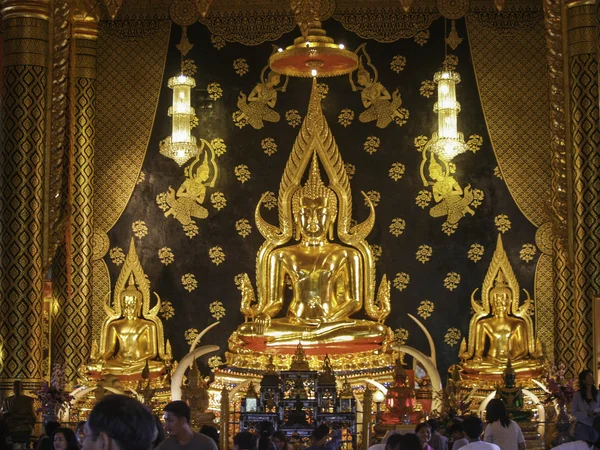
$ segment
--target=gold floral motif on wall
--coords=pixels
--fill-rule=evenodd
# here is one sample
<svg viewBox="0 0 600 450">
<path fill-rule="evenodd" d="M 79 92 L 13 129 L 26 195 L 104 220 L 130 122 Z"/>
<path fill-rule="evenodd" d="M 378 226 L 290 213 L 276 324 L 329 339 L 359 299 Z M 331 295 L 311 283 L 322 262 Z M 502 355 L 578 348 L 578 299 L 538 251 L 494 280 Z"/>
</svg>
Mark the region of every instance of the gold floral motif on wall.
<svg viewBox="0 0 600 450">
<path fill-rule="evenodd" d="M 528 262 L 532 261 L 537 251 L 535 245 L 530 243 L 525 243 L 522 247 L 519 254 L 520 255 L 520 259 L 526 262 Z"/>
<path fill-rule="evenodd" d="M 394 329 L 393 342 L 394 344 L 399 345 L 405 345 L 408 339 L 409 335 L 409 331 L 403 328 L 399 328 L 395 330 Z"/>
<path fill-rule="evenodd" d="M 391 179 L 397 182 L 398 181 L 402 178 L 405 172 L 405 165 L 399 162 L 394 162 L 389 170 L 388 174 Z"/>
<path fill-rule="evenodd" d="M 430 35 L 430 31 L 428 30 L 422 30 L 415 34 L 414 39 L 415 42 L 421 46 L 423 46 L 429 41 Z"/>
<path fill-rule="evenodd" d="M 233 68 L 236 73 L 237 74 L 241 77 L 242 76 L 249 72 L 249 66 L 247 62 L 244 58 L 238 58 L 233 61 Z"/>
<path fill-rule="evenodd" d="M 369 246 L 371 249 L 373 260 L 376 262 L 380 259 L 382 255 L 383 249 L 380 245 L 374 244 L 370 244 Z"/>
<path fill-rule="evenodd" d="M 237 165 L 234 169 L 234 173 L 238 181 L 242 183 L 242 184 L 251 179 L 251 173 L 247 165 L 243 164 L 240 165 Z"/>
<path fill-rule="evenodd" d="M 404 219 L 400 218 L 394 218 L 391 223 L 389 227 L 389 232 L 396 237 L 398 237 L 404 232 L 406 225 L 406 223 Z"/>
<path fill-rule="evenodd" d="M 455 272 L 449 272 L 446 276 L 443 283 L 445 288 L 451 291 L 458 287 L 459 284 L 461 280 L 461 275 Z"/>
<path fill-rule="evenodd" d="M 373 154 L 379 149 L 380 144 L 380 140 L 378 137 L 374 136 L 368 136 L 364 144 L 364 150 L 368 153 L 372 155 Z"/>
<path fill-rule="evenodd" d="M 252 227 L 248 219 L 239 219 L 235 224 L 235 228 L 238 234 L 244 238 L 246 238 L 252 231 Z"/>
<path fill-rule="evenodd" d="M 417 309 L 417 312 L 419 316 L 425 320 L 426 319 L 430 317 L 434 310 L 434 303 L 428 300 L 423 300 L 419 305 Z"/>
<path fill-rule="evenodd" d="M 345 170 L 349 180 L 353 180 L 352 179 L 356 172 L 356 166 L 350 163 L 345 163 L 344 166 Z"/>
<path fill-rule="evenodd" d="M 132 230 L 134 235 L 139 239 L 143 238 L 144 237 L 148 234 L 148 228 L 144 220 L 137 220 L 132 223 Z"/>
<path fill-rule="evenodd" d="M 494 219 L 494 222 L 499 232 L 504 233 L 511 229 L 511 222 L 506 214 L 499 214 L 501 215 L 497 215 Z"/>
<path fill-rule="evenodd" d="M 189 292 L 191 292 L 197 288 L 198 284 L 198 283 L 194 274 L 190 273 L 186 273 L 181 277 L 181 281 L 183 288 Z"/>
<path fill-rule="evenodd" d="M 195 328 L 190 328 L 184 332 L 184 337 L 187 343 L 190 345 L 192 344 L 199 333 L 197 329 Z"/>
<path fill-rule="evenodd" d="M 288 124 L 294 128 L 295 128 L 300 125 L 302 121 L 302 118 L 297 109 L 291 109 L 286 112 L 285 117 Z"/>
<path fill-rule="evenodd" d="M 404 290 L 408 285 L 410 281 L 410 275 L 404 272 L 400 272 L 398 273 L 397 273 L 393 281 L 393 286 L 400 291 Z"/>
<path fill-rule="evenodd" d="M 261 148 L 263 149 L 264 153 L 270 156 L 276 153 L 278 148 L 277 145 L 272 137 L 268 137 L 261 140 Z"/>
<path fill-rule="evenodd" d="M 172 252 L 171 248 L 167 247 L 163 247 L 158 250 L 158 255 L 160 262 L 166 266 L 174 262 L 174 255 Z"/>
<path fill-rule="evenodd" d="M 175 315 L 175 310 L 171 302 L 169 301 L 165 301 L 161 302 L 160 314 L 163 319 L 167 320 L 171 318 Z"/>
<path fill-rule="evenodd" d="M 207 85 L 207 92 L 209 96 L 209 98 L 215 101 L 219 99 L 223 96 L 223 90 L 220 85 L 220 84 L 216 82 L 213 82 Z"/>
<path fill-rule="evenodd" d="M 225 39 L 222 36 L 218 35 L 211 34 L 211 38 L 210 39 L 213 46 L 214 47 L 218 50 L 221 50 L 224 46 L 225 48 L 226 43 Z"/>
<path fill-rule="evenodd" d="M 354 113 L 355 112 L 350 109 L 346 108 L 341 110 L 340 114 L 338 116 L 338 121 L 341 125 L 345 127 L 350 126 L 354 119 Z"/>
<path fill-rule="evenodd" d="M 221 192 L 217 191 L 212 194 L 211 195 L 210 199 L 212 204 L 215 209 L 220 210 L 224 208 L 226 206 L 227 202 L 225 195 Z"/>
<path fill-rule="evenodd" d="M 125 260 L 126 256 L 123 251 L 120 247 L 115 247 L 109 250 L 109 256 L 114 265 L 120 266 Z"/>
<path fill-rule="evenodd" d="M 209 304 L 209 310 L 213 318 L 220 320 L 226 315 L 226 310 L 222 302 L 220 301 L 215 301 Z"/>
<path fill-rule="evenodd" d="M 484 253 L 484 249 L 483 245 L 477 243 L 473 243 L 470 247 L 467 253 L 468 259 L 474 262 L 479 262 L 482 258 Z"/>
<path fill-rule="evenodd" d="M 395 55 L 390 63 L 390 69 L 395 72 L 399 73 L 404 70 L 407 61 L 405 56 L 400 55 Z"/>
<path fill-rule="evenodd" d="M 375 121 L 378 128 L 385 128 L 393 121 L 400 126 L 405 124 L 409 116 L 409 111 L 405 108 L 401 108 L 402 101 L 398 88 L 390 95 L 389 91 L 378 81 L 378 72 L 366 50 L 366 44 L 361 44 L 355 51 L 359 57 L 359 67 L 356 73 L 356 83 L 353 77 L 353 73 L 349 74 L 350 83 L 353 91 L 360 91 L 362 103 L 366 110 L 360 113 L 359 120 L 364 123 Z"/>
<path fill-rule="evenodd" d="M 416 259 L 420 262 L 424 264 L 429 261 L 432 255 L 433 251 L 432 247 L 428 245 L 424 244 L 420 245 L 416 253 Z"/>
<path fill-rule="evenodd" d="M 462 336 L 460 330 L 457 328 L 452 327 L 448 329 L 446 334 L 445 335 L 444 339 L 445 343 L 453 347 L 458 344 Z"/>
<path fill-rule="evenodd" d="M 225 261 L 225 254 L 223 251 L 222 247 L 218 246 L 216 246 L 209 249 L 209 256 L 211 260 L 212 264 L 219 265 Z"/>
<path fill-rule="evenodd" d="M 268 209 L 270 210 L 276 207 L 278 202 L 274 192 L 270 191 L 266 191 L 266 192 L 262 194 L 261 198 L 263 206 Z"/>
<path fill-rule="evenodd" d="M 212 369 L 214 369 L 225 364 L 225 363 L 220 356 L 213 356 L 208 359 L 208 366 Z"/>
</svg>

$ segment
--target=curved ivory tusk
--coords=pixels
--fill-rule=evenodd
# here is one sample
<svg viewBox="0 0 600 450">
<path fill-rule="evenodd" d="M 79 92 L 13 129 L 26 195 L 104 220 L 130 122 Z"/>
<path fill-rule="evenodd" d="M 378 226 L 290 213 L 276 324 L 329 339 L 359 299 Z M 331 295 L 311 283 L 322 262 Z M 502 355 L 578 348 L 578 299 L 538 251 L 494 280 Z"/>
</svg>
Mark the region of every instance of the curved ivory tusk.
<svg viewBox="0 0 600 450">
<path fill-rule="evenodd" d="M 181 387 L 184 373 L 187 368 L 199 357 L 209 353 L 218 351 L 221 347 L 214 345 L 207 345 L 195 349 L 186 355 L 180 360 L 177 368 L 172 375 L 171 382 L 171 400 L 173 401 L 181 399 Z"/>
</svg>

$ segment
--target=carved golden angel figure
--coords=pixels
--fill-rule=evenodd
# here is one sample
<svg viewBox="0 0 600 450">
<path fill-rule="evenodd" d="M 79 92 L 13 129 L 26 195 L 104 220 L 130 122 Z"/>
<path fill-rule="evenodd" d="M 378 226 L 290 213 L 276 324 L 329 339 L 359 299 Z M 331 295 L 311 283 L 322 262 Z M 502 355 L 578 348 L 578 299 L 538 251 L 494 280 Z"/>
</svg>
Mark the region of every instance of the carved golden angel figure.
<svg viewBox="0 0 600 450">
<path fill-rule="evenodd" d="M 405 108 L 401 108 L 402 100 L 398 89 L 395 90 L 391 96 L 389 92 L 378 80 L 378 74 L 377 70 L 370 61 L 365 48 L 365 43 L 357 49 L 357 53 L 362 48 L 367 60 L 367 65 L 372 69 L 374 76 L 371 75 L 363 63 L 362 56 L 359 60 L 359 67 L 357 71 L 357 86 L 350 75 L 351 84 L 354 91 L 361 91 L 361 98 L 363 105 L 366 109 L 359 116 L 359 120 L 364 123 L 375 121 L 378 128 L 384 128 L 388 126 L 390 122 L 396 119 L 398 124 L 402 125 L 408 116 L 408 112 Z"/>
<path fill-rule="evenodd" d="M 388 334 L 388 329 L 382 323 L 390 311 L 389 284 L 384 276 L 378 295 L 374 298 L 374 264 L 370 248 L 364 239 L 371 230 L 374 222 L 374 209 L 370 203 L 371 215 L 364 223 L 350 228 L 351 196 L 348 180 L 334 140 L 322 114 L 319 95 L 314 80 L 309 111 L 295 144 L 280 185 L 279 200 L 280 227 L 275 227 L 265 222 L 260 215 L 260 202 L 256 211 L 257 227 L 266 240 L 257 256 L 257 297 L 246 275 L 242 280 L 242 311 L 250 321 L 240 326 L 235 334 L 249 350 L 262 351 L 273 346 L 278 352 L 293 353 L 300 341 L 307 354 L 339 353 L 354 350 L 359 351 L 377 348 Z M 376 321 L 353 319 L 352 315 L 364 307 L 370 317 Z M 320 160 L 329 179 L 329 187 L 321 179 Z M 304 185 L 300 184 L 306 168 L 310 168 L 308 178 Z M 285 317 L 278 317 L 284 305 L 289 302 Z M 286 288 L 286 279 L 291 280 L 291 299 Z M 336 226 L 341 243 L 333 242 Z M 298 243 L 293 245 L 285 245 L 293 236 Z"/>
<path fill-rule="evenodd" d="M 447 216 L 447 222 L 451 224 L 457 224 L 466 213 L 474 215 L 474 210 L 469 206 L 473 200 L 473 195 L 470 184 L 463 190 L 455 179 L 443 170 L 442 166 L 437 162 L 432 153 L 429 165 L 429 177 L 433 180 L 432 185 L 433 198 L 437 204 L 430 209 L 430 216 L 437 217 Z"/>
<path fill-rule="evenodd" d="M 237 126 L 241 128 L 249 123 L 254 129 L 261 129 L 264 125 L 263 121 L 274 122 L 280 121 L 280 114 L 272 109 L 276 104 L 278 95 L 276 86 L 280 84 L 281 78 L 280 74 L 270 71 L 265 79 L 261 76 L 262 81 L 255 86 L 248 97 L 241 91 L 239 95 L 237 105 L 239 110 L 233 113 L 233 119 Z"/>
</svg>

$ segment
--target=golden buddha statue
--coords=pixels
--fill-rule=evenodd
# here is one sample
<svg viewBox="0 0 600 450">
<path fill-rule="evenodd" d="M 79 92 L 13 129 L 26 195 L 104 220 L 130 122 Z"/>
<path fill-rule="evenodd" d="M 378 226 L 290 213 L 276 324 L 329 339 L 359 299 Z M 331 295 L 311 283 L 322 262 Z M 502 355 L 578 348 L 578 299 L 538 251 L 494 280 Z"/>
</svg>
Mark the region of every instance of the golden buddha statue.
<svg viewBox="0 0 600 450">
<path fill-rule="evenodd" d="M 513 369 L 517 372 L 526 372 L 533 375 L 542 372 L 542 354 L 540 342 L 535 339 L 530 312 L 534 305 L 526 290 L 527 299 L 520 305 L 518 284 L 503 247 L 501 237 L 498 236 L 497 247 L 483 284 L 481 304 L 474 297 L 476 290 L 472 294 L 471 303 L 475 312 L 470 322 L 468 342 L 463 339 L 460 348 L 461 367 L 464 374 L 492 375 L 499 379 L 510 358 Z"/>
<path fill-rule="evenodd" d="M 157 294 L 157 303 L 151 310 L 149 305 L 150 295 L 150 285 L 140 265 L 132 239 L 129 251 L 116 285 L 113 306 L 105 305 L 105 309 L 108 315 L 102 329 L 99 347 L 94 341 L 90 362 L 87 368 L 87 374 L 95 378 L 105 374 L 111 374 L 122 378 L 135 379 L 140 378 L 145 367 L 149 377 L 154 377 L 166 372 L 172 358 L 168 340 L 165 350 L 162 322 L 158 317 L 161 302 Z"/>
<path fill-rule="evenodd" d="M 241 352 L 240 347 L 256 352 L 263 352 L 271 347 L 279 353 L 292 354 L 300 342 L 308 355 L 335 354 L 378 349 L 390 331 L 382 323 L 390 311 L 389 284 L 384 276 L 378 294 L 375 299 L 375 274 L 373 257 L 366 239 L 374 224 L 374 209 L 369 199 L 365 196 L 372 212 L 366 222 L 351 226 L 351 193 L 348 178 L 336 144 L 323 115 L 315 82 L 313 86 L 308 113 L 295 143 L 282 178 L 279 194 L 279 228 L 269 224 L 260 216 L 261 201 L 257 207 L 255 216 L 257 227 L 266 240 L 258 252 L 256 276 L 258 295 L 257 297 L 246 274 L 242 282 L 242 311 L 248 321 L 241 325 L 230 341 L 231 352 Z M 352 315 L 362 310 L 363 306 L 371 320 L 353 319 Z M 320 164 L 324 168 L 329 182 L 327 187 L 321 177 Z M 287 315 L 279 317 L 280 311 L 289 300 Z M 307 181 L 301 186 L 301 181 L 307 168 L 309 172 Z M 333 242 L 337 223 L 337 236 L 342 243 Z M 299 243 L 292 245 L 287 244 L 293 236 Z M 286 282 L 290 283 L 292 292 L 289 299 Z"/>
</svg>

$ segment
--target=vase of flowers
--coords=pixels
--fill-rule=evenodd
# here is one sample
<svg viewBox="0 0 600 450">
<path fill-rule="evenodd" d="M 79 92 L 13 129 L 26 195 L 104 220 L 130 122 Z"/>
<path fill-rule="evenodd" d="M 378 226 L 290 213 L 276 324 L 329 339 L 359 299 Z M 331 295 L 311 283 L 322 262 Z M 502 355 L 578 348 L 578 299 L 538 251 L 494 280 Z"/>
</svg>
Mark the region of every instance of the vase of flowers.
<svg viewBox="0 0 600 450">
<path fill-rule="evenodd" d="M 66 410 L 73 398 L 69 393 L 65 391 L 64 371 L 58 364 L 54 364 L 52 370 L 50 383 L 43 382 L 40 390 L 36 392 L 37 396 L 41 403 L 41 407 L 36 411 L 42 414 L 42 419 L 44 424 L 49 421 L 58 419 L 58 415 Z"/>
<path fill-rule="evenodd" d="M 561 363 L 557 366 L 553 366 L 548 372 L 545 377 L 548 393 L 545 403 L 555 402 L 557 406 L 558 412 L 555 425 L 555 431 L 552 441 L 553 447 L 573 440 L 570 433 L 572 422 L 571 417 L 566 407 L 571 404 L 575 391 L 572 377 L 568 379 L 565 377 L 566 369 L 565 365 Z"/>
</svg>

